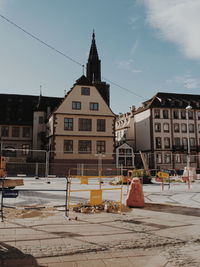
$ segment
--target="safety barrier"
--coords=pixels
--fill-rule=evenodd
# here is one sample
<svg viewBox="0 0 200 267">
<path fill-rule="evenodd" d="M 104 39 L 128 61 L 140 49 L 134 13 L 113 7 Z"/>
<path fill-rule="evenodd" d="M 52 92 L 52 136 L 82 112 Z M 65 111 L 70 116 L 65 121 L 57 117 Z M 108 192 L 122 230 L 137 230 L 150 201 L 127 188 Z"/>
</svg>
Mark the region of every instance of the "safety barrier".
<svg viewBox="0 0 200 267">
<path fill-rule="evenodd" d="M 68 191 L 68 195 L 67 199 L 68 201 L 67 206 L 67 210 L 78 205 L 78 203 L 74 204 L 71 204 L 71 193 L 82 192 L 89 192 L 90 196 L 91 197 L 88 197 L 89 204 L 92 206 L 99 205 L 103 203 L 103 192 L 105 191 L 120 190 L 119 201 L 115 201 L 115 203 L 119 203 L 120 207 L 120 213 L 122 210 L 122 193 L 123 187 L 121 184 L 119 187 L 111 188 L 102 188 L 102 178 L 105 182 L 105 179 L 109 179 L 112 177 L 100 176 L 88 176 L 74 175 L 69 177 L 67 178 L 69 178 L 68 183 L 69 181 Z M 78 183 L 73 183 L 73 179 L 77 179 L 77 177 L 80 181 L 79 185 L 88 187 L 90 188 L 82 189 L 72 189 L 72 185 L 76 184 Z M 90 179 L 99 181 L 97 182 L 99 183 L 90 183 L 89 181 Z M 90 187 L 92 186 L 97 186 L 95 187 Z"/>
</svg>

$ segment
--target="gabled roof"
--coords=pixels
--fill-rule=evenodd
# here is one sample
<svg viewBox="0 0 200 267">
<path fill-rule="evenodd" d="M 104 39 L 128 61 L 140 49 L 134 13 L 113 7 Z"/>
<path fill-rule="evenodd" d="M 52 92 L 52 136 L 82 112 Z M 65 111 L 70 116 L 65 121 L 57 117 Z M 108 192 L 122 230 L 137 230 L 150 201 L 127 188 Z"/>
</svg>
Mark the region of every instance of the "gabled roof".
<svg viewBox="0 0 200 267">
<path fill-rule="evenodd" d="M 144 102 L 143 101 L 143 106 L 138 108 L 134 114 L 140 113 L 141 112 L 150 108 L 157 108 L 155 107 L 162 108 L 175 108 L 184 109 L 189 105 L 190 105 L 195 109 L 200 109 L 200 95 L 185 94 L 169 93 L 162 92 L 158 92 L 158 93 L 148 100 Z"/>
<path fill-rule="evenodd" d="M 92 84 L 86 76 L 82 75 L 79 79 L 77 79 L 74 85 L 85 85 L 92 86 Z"/>
<path fill-rule="evenodd" d="M 73 86 L 67 93 L 64 98 L 60 103 L 60 104 L 53 112 L 53 113 L 57 113 L 60 107 L 66 99 L 67 98 L 68 98 L 71 93 L 72 93 L 76 86 L 89 86 L 93 87 L 93 88 L 97 93 L 106 105 L 110 111 L 113 115 L 115 118 L 116 116 L 116 114 L 114 114 L 110 107 L 105 100 L 99 91 L 97 87 L 93 84 L 83 75 L 78 79 L 77 79 L 75 84 Z"/>
</svg>

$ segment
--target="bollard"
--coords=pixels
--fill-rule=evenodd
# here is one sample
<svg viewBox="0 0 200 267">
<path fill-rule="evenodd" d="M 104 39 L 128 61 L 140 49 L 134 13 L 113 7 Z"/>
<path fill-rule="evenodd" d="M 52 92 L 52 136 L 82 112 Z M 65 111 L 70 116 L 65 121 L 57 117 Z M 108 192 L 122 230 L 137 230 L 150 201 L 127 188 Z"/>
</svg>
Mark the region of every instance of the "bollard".
<svg viewBox="0 0 200 267">
<path fill-rule="evenodd" d="M 142 186 L 139 178 L 133 178 L 129 187 L 129 189 L 126 201 L 126 205 L 129 207 L 138 207 L 143 208 L 144 206 L 144 196 Z"/>
</svg>

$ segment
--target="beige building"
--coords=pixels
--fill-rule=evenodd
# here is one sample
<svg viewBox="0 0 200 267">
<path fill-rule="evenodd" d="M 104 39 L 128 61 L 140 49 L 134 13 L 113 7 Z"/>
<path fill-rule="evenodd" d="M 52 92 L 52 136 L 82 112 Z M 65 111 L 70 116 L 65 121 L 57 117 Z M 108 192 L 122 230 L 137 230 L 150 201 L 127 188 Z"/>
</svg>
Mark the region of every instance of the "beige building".
<svg viewBox="0 0 200 267">
<path fill-rule="evenodd" d="M 103 163 L 114 163 L 114 152 L 115 146 L 114 141 L 114 133 L 115 115 L 111 110 L 95 86 L 83 75 L 81 78 L 77 80 L 72 89 L 68 93 L 60 105 L 50 116 L 48 125 L 49 149 L 55 153 L 51 153 L 51 161 L 56 169 L 56 162 L 60 169 L 65 163 L 65 168 L 73 165 L 75 169 L 78 164 L 96 164 L 99 159 L 99 154 L 104 154 Z"/>
</svg>

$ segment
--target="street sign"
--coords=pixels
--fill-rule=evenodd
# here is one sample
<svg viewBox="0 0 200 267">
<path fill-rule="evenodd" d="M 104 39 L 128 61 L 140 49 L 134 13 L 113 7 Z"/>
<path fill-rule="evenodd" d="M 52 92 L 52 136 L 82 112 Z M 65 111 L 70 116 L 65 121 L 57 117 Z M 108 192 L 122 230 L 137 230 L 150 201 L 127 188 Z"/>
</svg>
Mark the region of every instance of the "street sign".
<svg viewBox="0 0 200 267">
<path fill-rule="evenodd" d="M 86 176 L 82 176 L 81 179 L 81 184 L 88 184 L 88 177 Z"/>
<path fill-rule="evenodd" d="M 97 205 L 102 204 L 102 190 L 94 189 L 95 190 L 91 190 L 90 193 L 90 204 L 93 205 Z"/>
<path fill-rule="evenodd" d="M 4 189 L 3 192 L 3 197 L 6 198 L 16 198 L 18 195 L 18 190 L 16 190 Z"/>
</svg>

